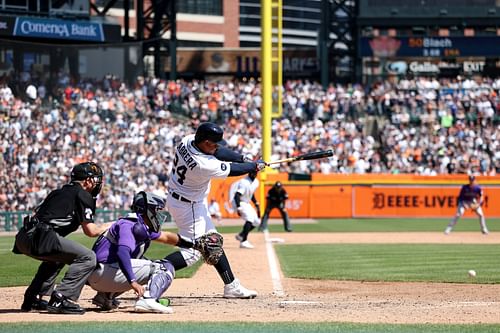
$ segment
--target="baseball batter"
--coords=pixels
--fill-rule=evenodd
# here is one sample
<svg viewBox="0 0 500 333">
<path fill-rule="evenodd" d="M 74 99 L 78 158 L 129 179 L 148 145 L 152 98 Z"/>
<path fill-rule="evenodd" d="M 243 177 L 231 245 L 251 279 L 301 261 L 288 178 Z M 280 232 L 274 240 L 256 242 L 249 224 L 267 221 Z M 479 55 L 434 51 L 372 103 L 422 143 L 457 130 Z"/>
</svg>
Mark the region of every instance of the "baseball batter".
<svg viewBox="0 0 500 333">
<path fill-rule="evenodd" d="M 463 185 L 461 188 L 460 193 L 458 199 L 458 207 L 455 215 L 446 228 L 444 233 L 449 234 L 459 219 L 464 213 L 466 209 L 470 209 L 474 211 L 479 218 L 480 225 L 482 234 L 487 235 L 489 232 L 487 228 L 484 214 L 481 206 L 483 203 L 483 192 L 480 186 L 476 184 L 475 176 L 471 175 L 469 177 L 469 184 Z"/>
<path fill-rule="evenodd" d="M 267 165 L 263 161 L 251 162 L 246 162 L 242 155 L 222 146 L 223 140 L 223 130 L 217 125 L 213 123 L 202 123 L 197 129 L 195 135 L 186 135 L 176 147 L 173 165 L 170 175 L 168 185 L 167 208 L 178 227 L 179 235 L 187 241 L 192 243 L 203 234 L 216 230 L 208 211 L 207 196 L 209 192 L 212 178 L 225 178 L 229 176 L 240 176 L 253 171 L 259 171 Z M 255 298 L 257 293 L 244 287 L 233 274 L 227 257 L 224 252 L 219 261 L 215 266 L 217 271 L 224 283 L 224 298 Z M 200 259 L 199 251 L 192 249 L 181 249 L 180 251 L 173 253 L 166 257 L 174 266 L 176 270 L 192 265 Z"/>
<path fill-rule="evenodd" d="M 143 257 L 152 240 L 172 245 L 178 245 L 178 235 L 168 232 L 162 232 L 160 229 L 165 217 L 161 212 L 165 206 L 165 200 L 155 194 L 141 191 L 135 195 L 131 208 L 132 212 L 125 217 L 120 219 L 113 223 L 109 230 L 102 234 L 94 245 L 93 250 L 96 254 L 98 265 L 88 280 L 89 285 L 98 292 L 91 302 L 104 310 L 109 310 L 117 308 L 119 303 L 116 299 L 116 296 L 128 290 L 133 289 L 139 298 L 135 305 L 135 311 L 140 312 L 173 313 L 172 308 L 158 303 L 160 296 L 170 287 L 175 275 L 175 269 L 168 260 L 152 261 Z"/>
<path fill-rule="evenodd" d="M 258 173 L 254 171 L 250 173 L 245 177 L 233 183 L 230 188 L 229 193 L 229 198 L 232 198 L 232 204 L 233 208 L 244 221 L 243 229 L 240 233 L 236 235 L 236 239 L 240 241 L 240 248 L 252 249 L 254 247 L 247 239 L 250 232 L 260 224 L 260 208 L 254 194 L 259 185 L 258 179 L 256 177 Z M 254 202 L 255 208 L 253 208 L 250 202 Z"/>
</svg>

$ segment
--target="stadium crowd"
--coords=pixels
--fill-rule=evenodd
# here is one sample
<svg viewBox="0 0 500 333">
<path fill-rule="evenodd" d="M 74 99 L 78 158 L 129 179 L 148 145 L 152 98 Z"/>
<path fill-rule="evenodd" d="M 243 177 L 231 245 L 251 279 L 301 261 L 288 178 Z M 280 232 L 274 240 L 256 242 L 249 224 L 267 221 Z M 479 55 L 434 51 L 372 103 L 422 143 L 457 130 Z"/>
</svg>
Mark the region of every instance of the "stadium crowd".
<svg viewBox="0 0 500 333">
<path fill-rule="evenodd" d="M 172 151 L 177 141 L 204 121 L 215 121 L 224 127 L 227 144 L 245 154 L 260 155 L 261 85 L 255 80 L 220 82 L 178 80 L 174 82 L 140 76 L 132 87 L 109 74 L 101 81 L 82 81 L 75 85 L 62 75 L 56 90 L 49 92 L 42 84 L 11 85 L 22 81 L 6 76 L 0 79 L 0 212 L 32 209 L 47 195 L 47 191 L 67 182 L 70 168 L 76 163 L 86 160 L 97 161 L 104 169 L 106 183 L 97 206 L 103 209 L 128 208 L 132 194 L 139 189 L 164 193 L 167 175 L 173 160 Z M 500 79 L 477 78 L 469 79 L 458 78 L 437 80 L 430 78 L 403 79 L 396 82 L 381 81 L 368 85 L 331 85 L 326 91 L 317 83 L 305 81 L 287 81 L 283 90 L 283 114 L 272 122 L 273 160 L 306 152 L 332 148 L 336 154 L 329 159 L 280 165 L 281 171 L 300 173 L 409 173 L 427 175 L 462 173 L 493 175 L 500 173 L 500 95 Z"/>
</svg>

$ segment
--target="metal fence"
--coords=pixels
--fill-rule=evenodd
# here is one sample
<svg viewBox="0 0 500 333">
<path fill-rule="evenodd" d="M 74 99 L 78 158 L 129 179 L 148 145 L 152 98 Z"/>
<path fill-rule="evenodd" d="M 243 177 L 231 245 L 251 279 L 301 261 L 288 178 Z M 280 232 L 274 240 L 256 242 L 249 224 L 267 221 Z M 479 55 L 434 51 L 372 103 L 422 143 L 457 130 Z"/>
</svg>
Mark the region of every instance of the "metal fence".
<svg viewBox="0 0 500 333">
<path fill-rule="evenodd" d="M 33 213 L 30 211 L 17 211 L 13 212 L 5 211 L 0 213 L 0 231 L 5 231 L 9 232 L 14 231 L 18 231 L 22 227 L 23 223 L 23 218 L 27 215 Z M 103 223 L 117 220 L 118 218 L 126 215 L 130 211 L 126 210 L 100 210 L 96 210 L 96 215 L 95 219 L 96 223 Z M 169 214 L 166 222 L 172 221 L 172 220 Z"/>
</svg>

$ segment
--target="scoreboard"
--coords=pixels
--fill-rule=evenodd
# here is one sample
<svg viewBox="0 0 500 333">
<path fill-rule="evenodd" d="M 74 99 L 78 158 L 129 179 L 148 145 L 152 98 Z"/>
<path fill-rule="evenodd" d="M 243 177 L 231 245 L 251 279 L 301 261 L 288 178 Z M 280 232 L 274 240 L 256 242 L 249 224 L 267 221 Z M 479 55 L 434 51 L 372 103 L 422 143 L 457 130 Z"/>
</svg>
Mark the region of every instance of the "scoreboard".
<svg viewBox="0 0 500 333">
<path fill-rule="evenodd" d="M 359 18 L 378 18 L 401 17 L 417 18 L 422 17 L 457 17 L 466 18 L 489 17 L 500 17 L 500 5 L 498 1 L 494 0 L 359 0 Z"/>
</svg>

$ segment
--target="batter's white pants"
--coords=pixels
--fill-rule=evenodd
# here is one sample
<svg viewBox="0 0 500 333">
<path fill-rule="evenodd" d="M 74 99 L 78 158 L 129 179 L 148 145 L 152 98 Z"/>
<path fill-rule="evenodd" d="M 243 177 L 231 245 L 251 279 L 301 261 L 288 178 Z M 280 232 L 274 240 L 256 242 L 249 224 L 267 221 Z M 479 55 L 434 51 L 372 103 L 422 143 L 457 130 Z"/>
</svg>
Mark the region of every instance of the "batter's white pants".
<svg viewBox="0 0 500 333">
<path fill-rule="evenodd" d="M 166 200 L 167 208 L 178 228 L 178 234 L 183 238 L 192 242 L 206 233 L 212 231 L 217 231 L 211 219 L 211 217 L 208 211 L 208 205 L 206 199 L 202 202 L 190 203 L 178 200 L 169 195 L 168 195 Z M 190 266 L 197 262 L 202 257 L 198 250 L 181 248 L 180 251 L 188 266 Z"/>
</svg>

